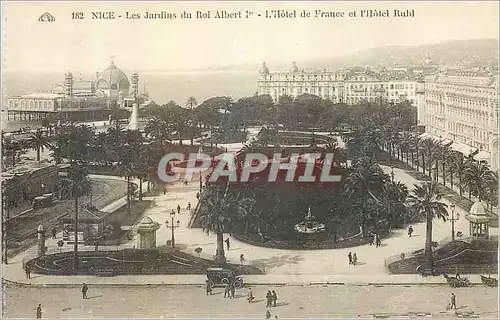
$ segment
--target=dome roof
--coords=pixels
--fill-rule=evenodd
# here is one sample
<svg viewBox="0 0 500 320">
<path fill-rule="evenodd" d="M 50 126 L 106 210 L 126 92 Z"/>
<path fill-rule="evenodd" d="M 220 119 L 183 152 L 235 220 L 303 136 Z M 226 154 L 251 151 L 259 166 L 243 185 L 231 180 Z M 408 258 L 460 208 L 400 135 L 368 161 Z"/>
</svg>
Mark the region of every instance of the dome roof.
<svg viewBox="0 0 500 320">
<path fill-rule="evenodd" d="M 113 61 L 111 61 L 110 66 L 103 71 L 98 73 L 96 83 L 96 87 L 103 89 L 129 90 L 130 83 L 125 73 L 120 69 L 116 67 Z"/>
<path fill-rule="evenodd" d="M 478 201 L 479 202 L 476 202 L 472 205 L 470 210 L 470 214 L 475 215 L 486 215 L 486 211 L 485 207 L 483 203 Z"/>
<path fill-rule="evenodd" d="M 268 67 L 267 67 L 265 62 L 263 62 L 261 67 L 260 69 L 260 73 L 263 74 L 269 74 L 269 70 Z"/>
<path fill-rule="evenodd" d="M 295 61 L 292 63 L 292 67 L 290 71 L 291 72 L 298 72 L 299 70 L 296 62 Z"/>
</svg>

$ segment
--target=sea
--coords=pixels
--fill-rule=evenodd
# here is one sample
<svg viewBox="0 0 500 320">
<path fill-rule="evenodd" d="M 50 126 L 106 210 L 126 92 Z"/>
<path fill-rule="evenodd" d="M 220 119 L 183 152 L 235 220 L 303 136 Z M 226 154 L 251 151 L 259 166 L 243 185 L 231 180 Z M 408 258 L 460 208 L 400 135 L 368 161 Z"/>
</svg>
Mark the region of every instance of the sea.
<svg viewBox="0 0 500 320">
<path fill-rule="evenodd" d="M 183 72 L 149 72 L 139 73 L 140 91 L 146 90 L 151 100 L 161 105 L 173 100 L 181 106 L 186 105 L 188 97 L 194 96 L 199 104 L 212 97 L 221 96 L 229 96 L 235 101 L 243 97 L 253 96 L 257 89 L 258 72 L 254 70 L 207 70 L 209 71 Z M 4 106 L 6 101 L 5 97 L 37 92 L 48 92 L 57 84 L 63 81 L 64 74 L 58 73 L 33 74 L 21 73 L 4 73 Z M 7 113 L 1 112 L 2 131 L 7 132 L 15 131 L 27 126 L 34 128 L 42 125 L 38 122 L 33 122 L 7 121 Z M 93 75 L 80 75 L 83 80 L 93 79 Z M 75 78 L 79 77 L 74 74 Z"/>
</svg>

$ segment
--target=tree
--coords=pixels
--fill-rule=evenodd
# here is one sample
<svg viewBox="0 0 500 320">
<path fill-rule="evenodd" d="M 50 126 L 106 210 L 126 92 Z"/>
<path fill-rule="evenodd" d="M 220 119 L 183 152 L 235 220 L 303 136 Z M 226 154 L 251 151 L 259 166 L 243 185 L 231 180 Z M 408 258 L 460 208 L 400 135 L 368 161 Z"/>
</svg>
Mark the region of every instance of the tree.
<svg viewBox="0 0 500 320">
<path fill-rule="evenodd" d="M 469 199 L 471 198 L 471 194 L 477 197 L 480 202 L 486 199 L 488 194 L 488 183 L 492 178 L 492 171 L 490 171 L 486 163 L 482 162 L 474 161 L 469 161 L 469 162 L 465 169 L 465 180 L 468 186 L 469 195 Z"/>
<path fill-rule="evenodd" d="M 220 190 L 216 185 L 208 185 L 200 197 L 200 221 L 204 231 L 208 234 L 210 232 L 216 233 L 217 237 L 217 247 L 215 257 L 215 264 L 222 267 L 226 262 L 224 250 L 224 243 L 223 234 L 231 229 L 234 218 L 231 212 L 234 209 L 235 199 L 227 193 L 227 191 Z"/>
<path fill-rule="evenodd" d="M 78 165 L 74 164 L 69 170 L 67 179 L 70 192 L 74 200 L 75 210 L 75 214 L 74 227 L 75 231 L 74 248 L 74 263 L 73 265 L 75 273 L 78 269 L 78 227 L 79 223 L 78 218 L 79 202 L 79 198 L 89 193 L 91 187 L 87 172 L 85 167 Z"/>
<path fill-rule="evenodd" d="M 436 149 L 436 176 L 438 175 L 437 172 L 439 164 L 438 161 L 441 163 L 442 171 L 442 173 L 443 185 L 446 186 L 446 164 L 451 156 L 452 152 L 449 146 L 443 145 L 439 145 Z"/>
<path fill-rule="evenodd" d="M 431 182 L 427 182 L 422 185 L 414 185 L 414 189 L 408 197 L 408 202 L 410 209 L 420 216 L 426 218 L 426 238 L 424 254 L 428 270 L 432 272 L 433 268 L 432 241 L 433 219 L 441 219 L 445 222 L 448 215 L 447 209 L 447 205 L 441 201 L 442 196 L 439 192 L 437 183 Z"/>
<path fill-rule="evenodd" d="M 52 146 L 51 140 L 48 136 L 43 130 L 39 129 L 35 130 L 37 131 L 31 133 L 31 136 L 29 140 L 29 145 L 32 149 L 36 150 L 36 161 L 40 162 L 40 154 L 41 150 L 43 152 L 44 147 L 49 148 Z"/>
<path fill-rule="evenodd" d="M 186 105 L 187 106 L 192 110 L 193 110 L 195 106 L 196 107 L 198 103 L 195 97 L 194 96 L 190 96 L 187 100 Z"/>
<path fill-rule="evenodd" d="M 466 160 L 461 153 L 457 152 L 452 152 L 448 160 L 448 164 L 449 168 L 451 184 L 451 188 L 453 188 L 453 176 L 455 173 L 458 177 L 459 187 L 459 192 L 460 196 L 462 195 L 463 191 L 463 177 L 468 164 Z"/>
</svg>

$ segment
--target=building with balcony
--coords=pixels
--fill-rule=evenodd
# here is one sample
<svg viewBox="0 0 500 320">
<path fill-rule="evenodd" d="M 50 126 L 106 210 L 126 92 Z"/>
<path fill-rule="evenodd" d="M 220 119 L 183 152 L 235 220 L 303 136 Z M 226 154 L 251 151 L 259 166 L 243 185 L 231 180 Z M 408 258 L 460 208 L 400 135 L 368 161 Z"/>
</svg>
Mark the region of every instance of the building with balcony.
<svg viewBox="0 0 500 320">
<path fill-rule="evenodd" d="M 494 171 L 498 169 L 498 74 L 476 68 L 472 70 L 448 70 L 432 75 L 426 76 L 423 85 L 423 97 L 422 102 L 418 109 L 420 124 L 425 126 L 425 134 L 438 139 L 444 139 L 452 141 L 451 148 L 467 156 L 472 155 L 477 161 L 486 161 Z"/>
<path fill-rule="evenodd" d="M 374 102 L 382 100 L 395 103 L 406 101 L 416 104 L 416 77 L 412 70 L 401 68 L 396 69 L 373 71 L 369 68 L 354 68 L 332 71 L 327 69 L 315 70 L 300 69 L 294 61 L 289 71 L 283 72 L 270 72 L 265 63 L 261 66 L 256 92 L 260 95 L 268 94 L 276 101 L 285 94 L 294 98 L 302 94 L 312 94 L 330 100 L 334 103 L 345 103 L 351 105 L 367 102 Z"/>
</svg>

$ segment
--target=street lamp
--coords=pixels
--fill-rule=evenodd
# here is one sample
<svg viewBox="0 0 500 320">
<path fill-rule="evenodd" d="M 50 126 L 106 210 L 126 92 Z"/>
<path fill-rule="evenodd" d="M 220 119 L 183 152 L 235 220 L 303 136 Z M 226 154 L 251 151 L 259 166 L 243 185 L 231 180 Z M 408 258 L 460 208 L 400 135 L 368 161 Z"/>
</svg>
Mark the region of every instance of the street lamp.
<svg viewBox="0 0 500 320">
<path fill-rule="evenodd" d="M 458 212 L 455 218 L 455 204 L 451 204 L 450 206 L 451 212 L 451 218 L 447 219 L 451 221 L 451 227 L 452 237 L 452 241 L 456 240 L 455 239 L 455 221 L 457 221 L 459 220 L 459 216 Z"/>
<path fill-rule="evenodd" d="M 171 223 L 169 226 L 169 221 L 167 220 L 165 221 L 166 227 L 171 229 L 172 234 L 171 239 L 171 247 L 174 248 L 175 248 L 175 239 L 174 230 L 180 226 L 180 222 L 178 219 L 176 224 L 174 224 L 174 220 L 175 214 L 176 214 L 174 209 L 172 209 L 170 213 L 171 219 Z"/>
</svg>

